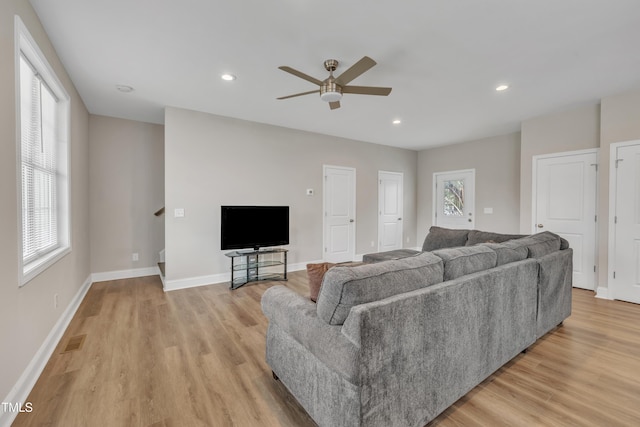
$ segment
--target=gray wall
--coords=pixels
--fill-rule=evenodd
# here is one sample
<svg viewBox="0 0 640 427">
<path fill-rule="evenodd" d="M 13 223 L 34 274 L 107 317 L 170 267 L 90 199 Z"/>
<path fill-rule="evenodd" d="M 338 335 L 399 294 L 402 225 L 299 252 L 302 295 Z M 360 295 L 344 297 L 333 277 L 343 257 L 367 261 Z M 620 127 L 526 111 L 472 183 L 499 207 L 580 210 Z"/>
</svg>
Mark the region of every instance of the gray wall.
<svg viewBox="0 0 640 427">
<path fill-rule="evenodd" d="M 91 115 L 89 121 L 90 153 L 90 185 L 91 189 L 90 204 L 91 269 L 92 273 L 135 269 L 155 266 L 158 261 L 158 252 L 164 248 L 164 216 L 157 217 L 152 214 L 164 205 L 164 126 L 101 116 Z M 134 252 L 139 254 L 139 261 L 133 261 L 131 257 Z"/>
<path fill-rule="evenodd" d="M 89 177 L 88 112 L 58 58 L 34 11 L 27 0 L 3 0 L 0 4 L 0 108 L 0 198 L 2 202 L 0 210 L 0 303 L 0 373 L 0 400 L 7 396 L 64 311 L 90 274 L 89 217 Z M 18 192 L 15 86 L 14 71 L 14 13 L 19 15 L 44 54 L 71 98 L 70 137 L 70 176 L 71 236 L 72 252 L 64 257 L 23 287 L 18 288 L 18 266 L 20 254 L 18 248 L 18 215 L 20 210 Z M 59 295 L 59 307 L 54 309 L 54 294 Z"/>
<path fill-rule="evenodd" d="M 519 185 L 520 133 L 514 133 L 505 135 L 420 151 L 418 161 L 418 205 L 417 238 L 421 243 L 432 224 L 433 200 L 433 173 L 455 170 L 475 168 L 475 193 L 476 229 L 510 233 L 518 233 L 519 213 Z M 493 208 L 493 214 L 483 214 L 485 206 Z"/>
<path fill-rule="evenodd" d="M 538 155 L 580 150 L 598 147 L 600 142 L 600 106 L 596 104 L 583 106 L 560 112 L 539 117 L 524 121 L 521 126 L 522 138 L 520 164 L 520 230 L 524 235 L 532 232 L 533 225 L 532 216 L 532 184 L 533 156 Z"/>
<path fill-rule="evenodd" d="M 357 201 L 356 232 L 356 254 L 374 252 L 371 242 L 377 242 L 377 170 L 404 172 L 404 243 L 406 247 L 415 247 L 416 177 L 417 157 L 415 151 L 400 149 L 227 118 L 175 108 L 167 108 L 165 118 L 165 138 L 166 256 L 168 281 L 210 276 L 229 272 L 229 260 L 220 249 L 220 206 L 226 204 L 289 205 L 291 209 L 289 259 L 290 264 L 303 263 L 322 259 L 322 168 L 323 164 L 356 168 Z M 173 218 L 174 208 L 185 208 L 185 218 Z M 306 188 L 314 188 L 315 196 L 305 195 Z"/>
</svg>

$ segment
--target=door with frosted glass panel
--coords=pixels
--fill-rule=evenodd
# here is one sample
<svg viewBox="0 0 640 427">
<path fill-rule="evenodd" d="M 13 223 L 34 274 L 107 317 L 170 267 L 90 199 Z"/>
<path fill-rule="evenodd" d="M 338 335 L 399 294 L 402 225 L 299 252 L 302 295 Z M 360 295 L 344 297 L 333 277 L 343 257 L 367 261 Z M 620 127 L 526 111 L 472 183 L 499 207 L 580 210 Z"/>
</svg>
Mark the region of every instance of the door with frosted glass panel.
<svg viewBox="0 0 640 427">
<path fill-rule="evenodd" d="M 475 195 L 475 169 L 470 170 L 454 171 L 438 173 L 434 173 L 434 203 L 433 224 L 441 227 L 459 229 L 473 229 L 475 222 L 474 193 Z"/>
</svg>

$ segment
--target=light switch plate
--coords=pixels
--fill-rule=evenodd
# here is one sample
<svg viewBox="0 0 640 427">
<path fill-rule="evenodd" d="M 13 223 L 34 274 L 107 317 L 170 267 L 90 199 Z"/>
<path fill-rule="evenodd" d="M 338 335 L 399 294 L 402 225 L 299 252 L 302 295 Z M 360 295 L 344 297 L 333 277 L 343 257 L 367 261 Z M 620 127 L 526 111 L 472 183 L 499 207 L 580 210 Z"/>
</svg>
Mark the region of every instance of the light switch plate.
<svg viewBox="0 0 640 427">
<path fill-rule="evenodd" d="M 174 217 L 177 218 L 184 217 L 185 215 L 185 209 L 183 208 L 176 208 L 174 211 Z"/>
</svg>

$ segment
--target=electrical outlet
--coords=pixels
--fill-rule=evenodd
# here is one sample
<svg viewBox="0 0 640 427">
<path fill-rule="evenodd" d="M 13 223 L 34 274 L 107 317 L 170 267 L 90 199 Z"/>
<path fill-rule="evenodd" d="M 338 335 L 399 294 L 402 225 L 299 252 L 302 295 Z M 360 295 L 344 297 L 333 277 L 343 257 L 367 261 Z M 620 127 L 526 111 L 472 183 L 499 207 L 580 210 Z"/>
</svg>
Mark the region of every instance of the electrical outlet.
<svg viewBox="0 0 640 427">
<path fill-rule="evenodd" d="M 410 237 L 407 237 L 406 240 L 407 243 L 411 242 L 410 241 Z"/>
<path fill-rule="evenodd" d="M 372 246 L 370 247 L 375 247 L 375 242 L 373 241 L 371 241 L 370 245 Z"/>
<path fill-rule="evenodd" d="M 139 259 L 139 254 L 137 253 L 133 253 L 132 256 L 132 261 L 138 261 Z"/>
</svg>

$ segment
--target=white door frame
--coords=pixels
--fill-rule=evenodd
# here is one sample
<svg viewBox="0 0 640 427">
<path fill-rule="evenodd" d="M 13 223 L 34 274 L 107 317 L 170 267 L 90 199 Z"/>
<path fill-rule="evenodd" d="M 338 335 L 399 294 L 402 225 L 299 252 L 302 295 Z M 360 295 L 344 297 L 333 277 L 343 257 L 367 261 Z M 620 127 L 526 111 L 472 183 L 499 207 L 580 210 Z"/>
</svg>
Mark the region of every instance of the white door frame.
<svg viewBox="0 0 640 427">
<path fill-rule="evenodd" d="M 399 177 L 400 185 L 402 192 L 400 194 L 401 204 L 399 208 L 401 213 L 399 220 L 400 236 L 399 243 L 400 245 L 398 249 L 401 249 L 403 246 L 404 232 L 403 222 L 404 224 L 404 186 L 404 172 L 397 172 L 378 170 L 378 182 L 379 180 L 378 189 L 379 187 L 378 196 L 378 212 L 379 210 L 378 219 L 378 251 L 381 251 L 381 244 L 382 216 L 382 207 L 381 205 L 382 199 L 380 196 L 380 186 L 382 182 L 382 178 L 383 174 L 392 175 Z"/>
<path fill-rule="evenodd" d="M 474 177 L 474 187 L 472 205 L 473 216 L 471 217 L 472 221 L 469 228 L 474 229 L 475 227 L 475 219 L 476 215 L 475 206 L 475 168 L 471 168 L 473 169 L 468 169 L 448 171 L 434 172 L 433 174 L 432 189 L 432 226 L 437 224 L 436 218 L 437 206 L 437 190 L 436 188 L 437 178 L 439 175 L 443 175 L 463 173 L 473 173 Z"/>
<path fill-rule="evenodd" d="M 599 155 L 599 148 L 593 148 L 587 149 L 538 155 L 532 156 L 532 191 L 531 195 L 532 199 L 531 222 L 531 234 L 535 234 L 539 231 L 536 225 L 537 211 L 537 160 L 564 157 L 568 157 L 586 154 L 596 154 L 596 160 L 596 172 L 598 171 Z M 599 248 L 598 222 L 594 220 L 594 254 L 593 265 L 598 266 L 599 259 L 598 246 Z M 597 214 L 598 202 L 599 197 L 598 180 L 596 174 L 596 189 L 595 204 L 596 210 L 595 214 Z M 594 287 L 594 292 L 598 288 L 597 283 L 597 272 L 593 271 Z"/>
<path fill-rule="evenodd" d="M 602 288 L 598 288 L 598 297 L 609 299 L 614 299 L 615 291 L 615 283 L 613 276 L 615 269 L 615 224 L 616 204 L 617 182 L 616 165 L 617 149 L 624 147 L 636 145 L 640 145 L 640 140 L 632 140 L 623 142 L 613 143 L 610 146 L 609 182 L 609 210 L 608 233 L 608 259 L 607 292 L 605 293 Z"/>
<path fill-rule="evenodd" d="M 327 236 L 326 212 L 327 188 L 326 183 L 327 169 L 339 169 L 352 172 L 353 174 L 353 184 L 352 192 L 353 196 L 351 210 L 352 208 L 354 223 L 351 229 L 349 238 L 353 244 L 350 253 L 351 261 L 355 261 L 356 243 L 356 231 L 357 221 L 354 220 L 357 218 L 356 209 L 356 169 L 351 167 L 338 166 L 332 165 L 323 165 L 323 204 L 322 211 L 323 225 L 322 232 L 323 234 L 322 259 L 326 261 L 326 253 L 327 243 L 326 234 Z"/>
</svg>

